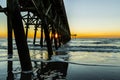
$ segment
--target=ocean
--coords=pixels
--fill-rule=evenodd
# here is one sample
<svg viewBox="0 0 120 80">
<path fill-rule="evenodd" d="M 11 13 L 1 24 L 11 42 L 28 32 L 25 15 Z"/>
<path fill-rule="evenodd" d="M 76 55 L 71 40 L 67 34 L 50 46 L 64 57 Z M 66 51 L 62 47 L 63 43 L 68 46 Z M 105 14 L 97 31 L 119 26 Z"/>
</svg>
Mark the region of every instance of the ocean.
<svg viewBox="0 0 120 80">
<path fill-rule="evenodd" d="M 54 53 L 53 58 L 61 62 L 59 63 L 53 63 L 53 69 L 51 66 L 51 63 L 48 67 L 51 69 L 44 68 L 48 71 L 41 77 L 44 77 L 43 80 L 120 80 L 120 75 L 119 77 L 120 71 L 120 38 L 86 38 L 84 39 L 78 38 L 74 39 L 70 39 L 72 40 L 66 44 L 61 46 L 58 50 L 55 50 L 53 47 Z M 0 39 L 0 80 L 17 80 L 21 79 L 20 73 L 19 72 L 21 68 L 20 67 L 19 59 L 16 45 L 14 39 L 13 42 L 13 58 L 10 60 L 7 59 L 7 39 L 4 38 Z M 37 69 L 40 64 L 41 66 L 40 60 L 47 61 L 47 54 L 48 56 L 47 50 L 45 47 L 41 48 L 40 46 L 33 46 L 33 39 L 28 39 L 28 42 L 32 64 L 33 68 L 36 68 L 36 64 L 38 64 L 37 67 Z M 12 69 L 13 79 L 7 79 L 9 78 L 8 68 L 8 61 L 9 61 L 13 62 L 12 67 Z M 42 80 L 40 79 L 36 79 L 38 74 L 34 73 L 35 74 L 33 80 Z M 39 44 L 39 39 L 37 39 L 35 44 Z M 60 69 L 58 70 L 53 70 L 54 67 L 56 69 Z M 64 67 L 59 67 L 61 66 L 66 66 Z M 57 67 L 57 68 L 55 67 L 56 65 Z M 49 71 L 49 76 L 48 74 Z M 51 75 L 52 73 L 52 77 Z"/>
</svg>

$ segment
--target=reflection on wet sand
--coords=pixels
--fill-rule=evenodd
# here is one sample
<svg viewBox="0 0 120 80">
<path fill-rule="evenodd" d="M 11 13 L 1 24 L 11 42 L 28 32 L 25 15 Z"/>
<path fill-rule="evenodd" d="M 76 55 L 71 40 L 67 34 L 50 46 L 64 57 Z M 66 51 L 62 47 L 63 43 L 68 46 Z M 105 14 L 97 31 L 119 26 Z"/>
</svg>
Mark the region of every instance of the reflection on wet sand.
<svg viewBox="0 0 120 80">
<path fill-rule="evenodd" d="M 8 63 L 7 67 L 8 65 L 7 70 L 7 74 L 8 72 L 7 76 L 7 80 L 13 80 L 14 79 L 14 75 L 12 71 L 13 71 L 13 62 L 12 61 L 8 61 Z"/>
<path fill-rule="evenodd" d="M 21 75 L 20 80 L 32 80 L 32 73 L 26 73 L 28 74 L 24 73 L 21 73 Z"/>
<path fill-rule="evenodd" d="M 59 79 L 65 80 L 67 75 L 68 64 L 69 63 L 56 61 L 50 62 L 46 59 L 44 59 L 48 57 L 45 57 L 49 54 L 45 53 L 41 54 L 43 55 L 39 54 L 34 55 L 34 58 L 37 58 L 36 60 L 32 61 L 33 67 L 33 72 L 31 73 L 25 73 L 21 72 L 21 69 L 14 69 L 13 66 L 13 61 L 8 61 L 8 67 L 7 65 L 8 69 L 8 73 L 7 80 L 13 80 L 15 79 L 20 80 L 18 79 L 23 80 L 58 80 L 56 79 L 61 80 Z M 43 59 L 48 62 L 46 62 L 42 61 L 44 62 L 39 61 L 41 59 Z M 58 56 L 59 54 L 60 53 L 55 53 L 54 57 L 55 55 Z M 38 56 L 39 56 L 39 60 L 38 60 Z"/>
<path fill-rule="evenodd" d="M 68 63 L 60 62 L 48 62 L 50 63 L 45 64 L 47 63 L 40 63 L 42 64 L 41 67 L 42 68 L 37 71 L 37 78 L 39 78 L 39 80 L 43 80 L 48 79 L 53 80 L 60 79 L 64 80 L 66 77 L 67 73 Z"/>
</svg>

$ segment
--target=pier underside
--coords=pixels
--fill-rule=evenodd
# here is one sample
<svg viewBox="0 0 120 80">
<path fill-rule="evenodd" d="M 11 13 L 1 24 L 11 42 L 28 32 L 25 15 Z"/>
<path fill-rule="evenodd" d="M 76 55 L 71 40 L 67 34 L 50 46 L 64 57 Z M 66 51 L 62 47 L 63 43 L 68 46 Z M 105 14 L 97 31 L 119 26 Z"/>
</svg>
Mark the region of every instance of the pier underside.
<svg viewBox="0 0 120 80">
<path fill-rule="evenodd" d="M 7 20 L 8 28 L 7 26 L 8 34 L 8 53 L 9 57 L 7 58 L 12 58 L 13 50 L 13 44 L 12 40 L 13 40 L 12 32 L 14 32 L 15 39 L 19 56 L 21 66 L 22 70 L 22 73 L 31 72 L 32 68 L 32 66 L 27 41 L 28 36 L 29 32 L 29 28 L 34 27 L 34 32 L 33 45 L 36 45 L 36 39 L 37 31 L 40 30 L 40 42 L 39 44 L 42 48 L 44 46 L 43 43 L 45 40 L 48 53 L 49 60 L 53 54 L 53 51 L 52 46 L 54 46 L 56 50 L 57 49 L 62 45 L 66 43 L 71 39 L 70 35 L 70 31 L 67 19 L 65 8 L 63 0 L 6 0 L 7 6 L 8 7 L 2 8 L 0 5 L 0 12 L 2 12 L 7 16 Z M 25 32 L 24 30 L 25 27 Z"/>
</svg>

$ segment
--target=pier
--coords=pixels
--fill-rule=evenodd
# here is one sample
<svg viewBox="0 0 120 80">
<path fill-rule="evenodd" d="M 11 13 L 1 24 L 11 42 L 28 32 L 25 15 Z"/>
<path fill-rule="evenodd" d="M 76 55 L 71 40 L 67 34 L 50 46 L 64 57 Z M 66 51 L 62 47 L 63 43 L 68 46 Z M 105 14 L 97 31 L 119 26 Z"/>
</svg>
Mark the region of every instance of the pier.
<svg viewBox="0 0 120 80">
<path fill-rule="evenodd" d="M 32 27 L 34 27 L 34 34 L 33 41 L 33 45 L 36 45 L 36 37 L 38 29 L 40 30 L 40 41 L 39 46 L 43 47 L 44 46 L 43 43 L 45 40 L 48 53 L 49 60 L 50 60 L 52 55 L 53 55 L 53 46 L 57 49 L 62 45 L 68 42 L 71 38 L 70 30 L 69 27 L 66 14 L 65 8 L 63 0 L 6 0 L 6 4 L 8 5 L 4 8 L 0 5 L 0 12 L 5 14 L 7 17 L 7 31 L 8 37 L 7 35 L 8 41 L 8 59 L 11 58 L 12 58 L 13 52 L 13 36 L 12 31 L 14 34 L 15 40 L 18 52 L 19 57 L 22 70 L 22 73 L 31 73 L 32 69 L 31 59 L 27 42 L 28 35 L 29 33 L 29 29 Z M 25 27 L 25 32 L 24 30 Z M 9 63 L 11 63 L 10 61 Z"/>
<path fill-rule="evenodd" d="M 76 39 L 77 35 L 78 34 L 71 34 L 71 38 L 72 37 Z"/>
</svg>

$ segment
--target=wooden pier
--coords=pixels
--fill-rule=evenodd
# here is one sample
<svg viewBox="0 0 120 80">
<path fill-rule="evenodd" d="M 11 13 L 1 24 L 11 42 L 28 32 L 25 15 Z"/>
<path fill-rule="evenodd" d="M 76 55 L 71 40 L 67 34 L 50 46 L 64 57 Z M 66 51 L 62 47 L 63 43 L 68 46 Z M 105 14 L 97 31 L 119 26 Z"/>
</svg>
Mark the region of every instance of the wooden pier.
<svg viewBox="0 0 120 80">
<path fill-rule="evenodd" d="M 19 56 L 20 61 L 22 70 L 22 73 L 31 72 L 32 68 L 32 66 L 29 51 L 27 43 L 28 34 L 29 32 L 29 28 L 34 27 L 34 33 L 33 44 L 35 45 L 38 28 L 40 28 L 40 33 L 41 31 L 40 38 L 40 46 L 43 47 L 43 41 L 47 42 L 46 43 L 49 59 L 51 59 L 52 54 L 53 56 L 53 52 L 52 45 L 56 46 L 55 47 L 55 49 L 57 49 L 63 44 L 67 43 L 71 38 L 70 30 L 69 27 L 66 14 L 65 8 L 63 0 L 6 0 L 7 6 L 8 7 L 2 8 L 0 5 L 0 12 L 4 13 L 7 17 L 7 21 L 8 27 L 7 26 L 8 34 L 8 52 L 9 58 L 11 58 L 13 53 L 13 44 L 12 40 L 13 40 L 12 32 L 14 32 L 15 39 Z M 24 32 L 24 28 L 26 28 L 25 30 Z"/>
</svg>

